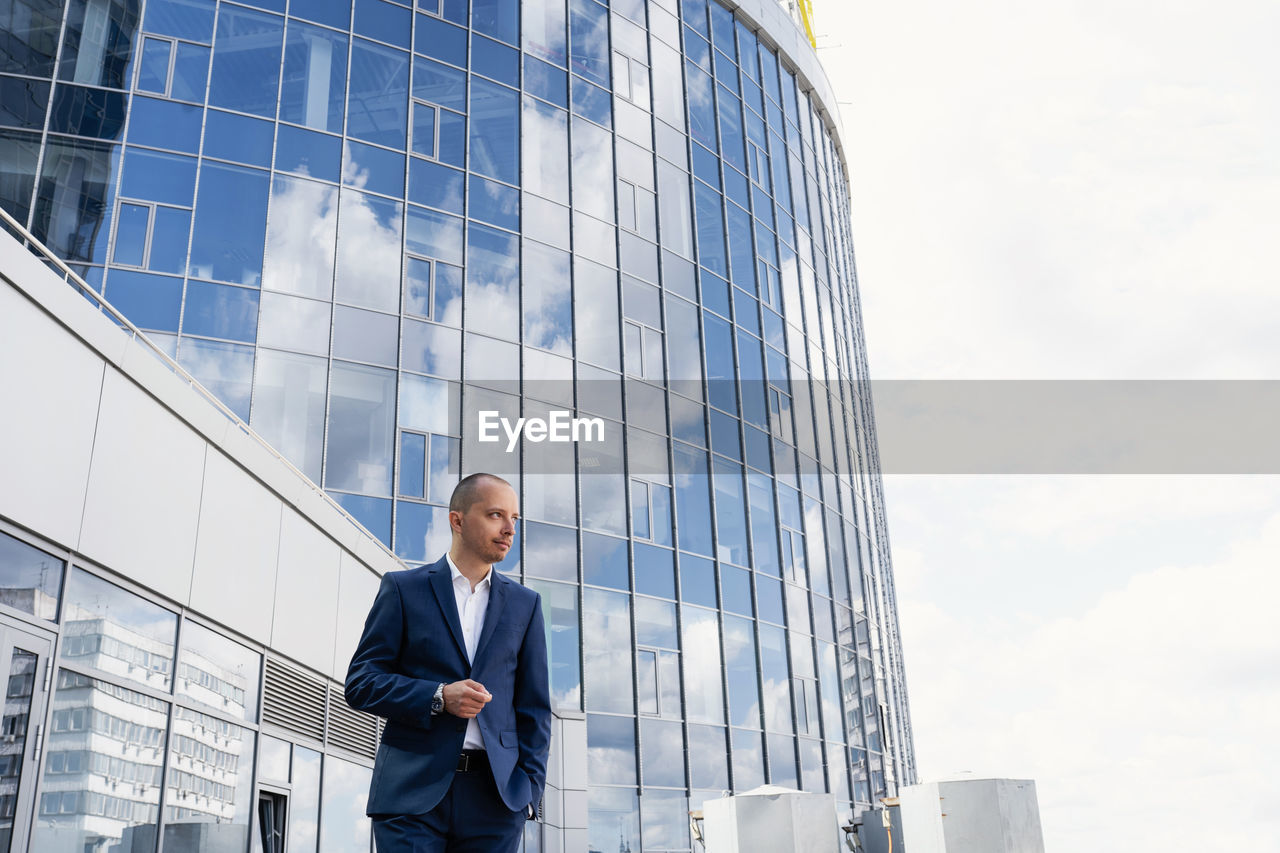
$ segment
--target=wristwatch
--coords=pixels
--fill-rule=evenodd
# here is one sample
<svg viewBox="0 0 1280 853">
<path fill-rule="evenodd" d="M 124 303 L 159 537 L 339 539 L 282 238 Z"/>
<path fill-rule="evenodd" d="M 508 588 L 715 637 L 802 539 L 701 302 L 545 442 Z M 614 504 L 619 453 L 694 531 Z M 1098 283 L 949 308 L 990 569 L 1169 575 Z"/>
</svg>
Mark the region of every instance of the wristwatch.
<svg viewBox="0 0 1280 853">
<path fill-rule="evenodd" d="M 440 715 L 444 710 L 444 698 L 443 693 L 444 687 L 444 683 L 440 683 L 437 688 L 432 699 L 431 710 L 431 715 Z"/>
</svg>

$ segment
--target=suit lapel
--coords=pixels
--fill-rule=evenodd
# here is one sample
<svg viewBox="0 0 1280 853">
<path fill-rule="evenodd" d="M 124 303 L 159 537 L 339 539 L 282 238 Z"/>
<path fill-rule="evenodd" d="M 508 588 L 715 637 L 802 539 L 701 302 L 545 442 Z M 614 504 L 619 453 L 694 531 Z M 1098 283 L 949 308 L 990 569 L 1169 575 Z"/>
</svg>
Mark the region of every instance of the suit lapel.
<svg viewBox="0 0 1280 853">
<path fill-rule="evenodd" d="M 438 604 L 455 642 L 456 646 L 464 661 L 467 659 L 464 639 L 452 583 L 452 575 L 447 559 L 442 558 L 429 573 L 430 585 L 436 597 Z"/>
<path fill-rule="evenodd" d="M 502 620 L 508 586 L 510 582 L 506 577 L 498 573 L 495 566 L 490 568 L 490 593 L 485 615 L 485 619 L 477 646 L 475 657 L 472 662 L 473 666 L 485 652 L 488 643 L 496 627 Z"/>
</svg>

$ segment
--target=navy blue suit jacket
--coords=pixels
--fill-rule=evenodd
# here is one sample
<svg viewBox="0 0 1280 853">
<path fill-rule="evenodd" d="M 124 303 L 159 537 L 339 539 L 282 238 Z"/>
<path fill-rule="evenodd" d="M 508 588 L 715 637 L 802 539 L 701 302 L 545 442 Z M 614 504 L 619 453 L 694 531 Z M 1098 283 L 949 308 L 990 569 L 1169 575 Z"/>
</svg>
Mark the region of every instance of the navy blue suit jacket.
<svg viewBox="0 0 1280 853">
<path fill-rule="evenodd" d="M 540 801 L 545 781 L 551 717 L 544 622 L 538 594 L 491 568 L 490 598 L 473 662 L 468 663 L 448 562 L 444 557 L 432 565 L 384 574 L 347 675 L 344 694 L 350 706 L 388 719 L 377 754 L 367 806 L 368 815 L 425 815 L 443 798 L 451 783 L 463 745 L 467 721 L 446 712 L 432 716 L 431 701 L 439 684 L 470 678 L 485 686 L 492 697 L 477 717 L 497 789 L 508 808 L 518 812 Z"/>
</svg>

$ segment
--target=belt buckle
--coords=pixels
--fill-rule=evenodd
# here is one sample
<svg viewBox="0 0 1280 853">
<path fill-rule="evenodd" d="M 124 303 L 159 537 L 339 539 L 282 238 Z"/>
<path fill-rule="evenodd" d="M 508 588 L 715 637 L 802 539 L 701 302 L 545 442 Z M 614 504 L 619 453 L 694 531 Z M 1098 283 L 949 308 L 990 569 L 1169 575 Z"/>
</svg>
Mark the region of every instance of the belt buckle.
<svg viewBox="0 0 1280 853">
<path fill-rule="evenodd" d="M 470 768 L 471 756 L 465 752 L 460 754 L 456 770 L 462 772 L 469 772 Z"/>
</svg>

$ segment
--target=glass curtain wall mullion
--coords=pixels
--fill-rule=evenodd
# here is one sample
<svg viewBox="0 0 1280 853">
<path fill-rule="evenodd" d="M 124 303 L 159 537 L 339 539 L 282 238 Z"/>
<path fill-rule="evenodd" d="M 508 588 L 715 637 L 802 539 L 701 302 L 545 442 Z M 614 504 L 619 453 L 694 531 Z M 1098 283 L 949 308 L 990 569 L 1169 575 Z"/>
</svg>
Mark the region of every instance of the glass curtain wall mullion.
<svg viewBox="0 0 1280 853">
<path fill-rule="evenodd" d="M 33 234 L 37 209 L 37 203 L 46 154 L 48 149 L 49 127 L 52 115 L 53 89 L 58 83 L 58 71 L 61 65 L 70 3 L 64 3 L 61 10 L 56 49 L 49 72 L 48 80 L 50 85 L 49 100 L 46 106 L 39 136 L 40 146 L 33 169 L 33 180 L 31 198 L 26 222 L 22 223 Z"/>
</svg>

